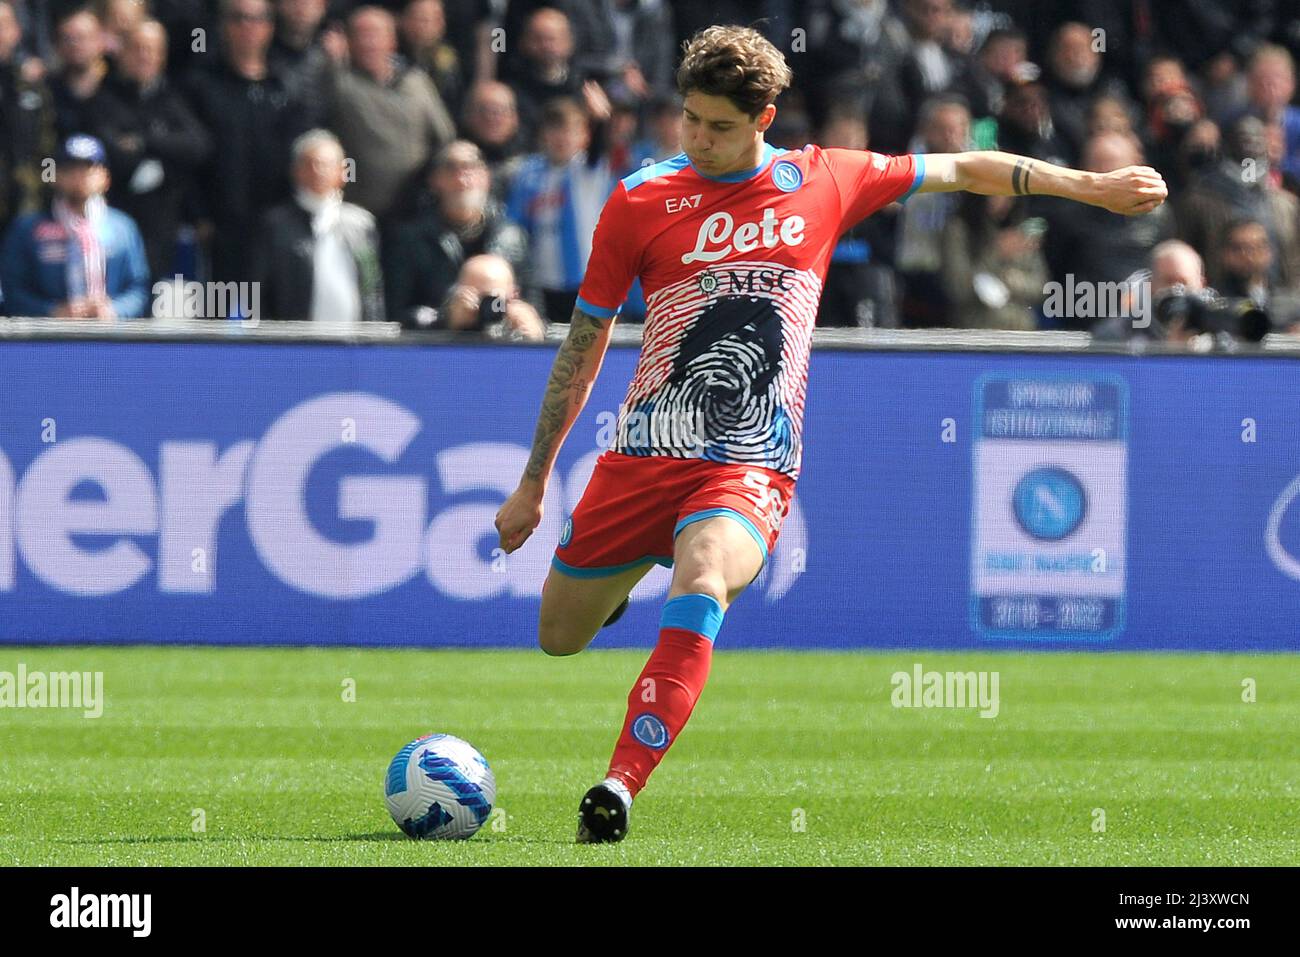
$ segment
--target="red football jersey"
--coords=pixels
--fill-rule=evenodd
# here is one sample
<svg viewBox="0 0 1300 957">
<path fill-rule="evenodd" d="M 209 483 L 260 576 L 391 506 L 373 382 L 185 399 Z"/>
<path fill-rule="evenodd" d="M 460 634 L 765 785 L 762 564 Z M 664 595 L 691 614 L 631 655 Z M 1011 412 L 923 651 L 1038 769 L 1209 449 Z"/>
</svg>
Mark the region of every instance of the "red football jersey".
<svg viewBox="0 0 1300 957">
<path fill-rule="evenodd" d="M 870 213 L 917 190 L 924 176 L 923 157 L 814 146 L 788 152 L 766 144 L 761 164 L 753 170 L 716 177 L 700 174 L 684 153 L 631 174 L 618 183 L 601 212 L 577 307 L 601 318 L 617 314 L 635 277 L 640 276 L 648 308 L 641 355 L 619 415 L 615 448 L 618 452 L 755 464 L 797 477 L 801 458 L 801 432 L 811 338 L 825 274 L 839 236 Z"/>
</svg>

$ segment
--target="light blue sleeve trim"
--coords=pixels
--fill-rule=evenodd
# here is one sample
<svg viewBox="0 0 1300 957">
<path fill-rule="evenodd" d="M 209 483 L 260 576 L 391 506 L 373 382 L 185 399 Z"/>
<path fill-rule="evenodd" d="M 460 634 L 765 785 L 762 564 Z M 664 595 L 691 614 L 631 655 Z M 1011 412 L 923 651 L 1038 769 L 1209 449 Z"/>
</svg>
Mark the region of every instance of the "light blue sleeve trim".
<svg viewBox="0 0 1300 957">
<path fill-rule="evenodd" d="M 711 643 L 715 640 L 724 619 L 724 612 L 719 602 L 710 595 L 700 594 L 687 594 L 671 599 L 665 603 L 661 617 L 660 627 L 686 630 L 707 637 Z"/>
<path fill-rule="evenodd" d="M 584 312 L 597 318 L 612 318 L 621 310 L 621 306 L 614 309 L 610 309 L 593 305 L 581 297 L 577 297 L 575 305 Z"/>
<path fill-rule="evenodd" d="M 915 167 L 914 178 L 911 187 L 899 198 L 898 202 L 904 202 L 914 194 L 920 187 L 924 181 L 926 173 L 925 159 L 924 154 L 913 154 Z"/>
</svg>

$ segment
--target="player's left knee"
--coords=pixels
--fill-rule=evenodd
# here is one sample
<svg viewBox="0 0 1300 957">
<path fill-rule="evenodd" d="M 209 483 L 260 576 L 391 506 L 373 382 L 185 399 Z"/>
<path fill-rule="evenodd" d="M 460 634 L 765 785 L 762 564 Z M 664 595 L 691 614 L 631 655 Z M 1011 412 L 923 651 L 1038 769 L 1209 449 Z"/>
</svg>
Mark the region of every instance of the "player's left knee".
<svg viewBox="0 0 1300 957">
<path fill-rule="evenodd" d="M 670 597 L 692 594 L 701 594 L 714 598 L 725 611 L 729 601 L 728 591 L 725 576 L 719 571 L 702 569 L 690 573 L 684 574 L 674 580 L 670 589 Z"/>
</svg>

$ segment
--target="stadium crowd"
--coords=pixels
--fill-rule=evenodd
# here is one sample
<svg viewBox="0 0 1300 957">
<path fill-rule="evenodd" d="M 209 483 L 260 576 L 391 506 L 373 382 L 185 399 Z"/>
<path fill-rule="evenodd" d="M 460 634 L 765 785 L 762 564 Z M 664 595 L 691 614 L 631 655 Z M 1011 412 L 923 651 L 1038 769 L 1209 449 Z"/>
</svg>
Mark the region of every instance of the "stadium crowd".
<svg viewBox="0 0 1300 957">
<path fill-rule="evenodd" d="M 622 175 L 680 152 L 681 106 L 673 85 L 680 42 L 711 22 L 754 23 L 788 56 L 796 83 L 780 100 L 769 143 L 794 150 L 807 143 L 899 153 L 998 148 L 1099 173 L 1138 163 L 1155 166 L 1170 184 L 1171 201 L 1150 215 L 1130 218 L 1052 198 L 920 193 L 854 226 L 837 244 L 817 322 L 829 326 L 1080 329 L 1111 337 L 1170 337 L 1220 327 L 1247 339 L 1268 330 L 1300 333 L 1300 107 L 1293 105 L 1300 24 L 1298 0 L 987 0 L 572 0 L 101 0 L 0 0 L 0 307 L 8 316 L 139 317 L 157 313 L 157 282 L 259 283 L 261 317 L 349 322 L 389 318 L 414 328 L 463 329 L 511 339 L 541 339 L 548 321 L 568 321 L 602 204 Z M 635 285 L 622 316 L 635 323 L 645 312 Z"/>
</svg>

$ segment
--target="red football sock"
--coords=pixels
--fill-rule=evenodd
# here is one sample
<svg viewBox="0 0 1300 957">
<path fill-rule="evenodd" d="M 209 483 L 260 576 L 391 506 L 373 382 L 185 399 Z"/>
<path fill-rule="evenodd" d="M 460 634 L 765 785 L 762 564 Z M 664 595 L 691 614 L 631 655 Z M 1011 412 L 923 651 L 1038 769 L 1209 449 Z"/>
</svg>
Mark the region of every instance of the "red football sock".
<svg viewBox="0 0 1300 957">
<path fill-rule="evenodd" d="M 660 630 L 658 643 L 628 697 L 628 707 L 623 728 L 613 753 L 608 774 L 624 783 L 633 797 L 644 787 L 648 778 L 687 722 L 708 678 L 714 642 L 703 633 L 676 627 L 665 627 Z"/>
</svg>

